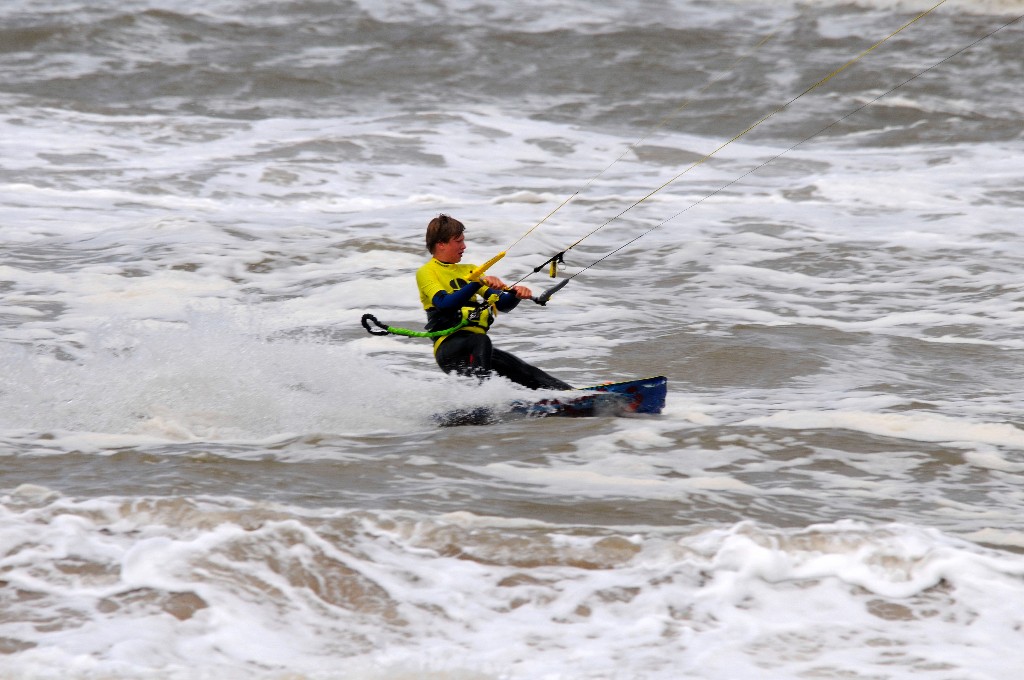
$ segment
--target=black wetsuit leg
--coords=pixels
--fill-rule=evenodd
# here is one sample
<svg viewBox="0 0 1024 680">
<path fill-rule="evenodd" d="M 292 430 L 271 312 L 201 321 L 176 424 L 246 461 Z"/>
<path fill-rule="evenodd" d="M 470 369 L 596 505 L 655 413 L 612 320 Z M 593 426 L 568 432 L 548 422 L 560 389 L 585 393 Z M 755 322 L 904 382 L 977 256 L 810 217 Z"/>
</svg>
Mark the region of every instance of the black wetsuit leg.
<svg viewBox="0 0 1024 680">
<path fill-rule="evenodd" d="M 572 390 L 572 386 L 548 374 L 542 370 L 523 361 L 510 353 L 493 347 L 491 359 L 491 369 L 496 373 L 505 377 L 511 381 L 532 389 Z"/>
<path fill-rule="evenodd" d="M 495 373 L 531 389 L 545 389 L 570 390 L 572 386 L 521 360 L 508 352 L 494 348 L 489 337 L 485 334 L 461 331 L 453 334 L 444 340 L 439 346 L 435 356 L 438 365 L 447 373 L 455 372 L 462 375 L 485 378 Z"/>
<path fill-rule="evenodd" d="M 465 331 L 459 331 L 445 338 L 438 347 L 435 356 L 436 362 L 443 371 L 482 379 L 491 376 L 491 363 L 492 345 L 490 339 L 484 334 Z"/>
</svg>

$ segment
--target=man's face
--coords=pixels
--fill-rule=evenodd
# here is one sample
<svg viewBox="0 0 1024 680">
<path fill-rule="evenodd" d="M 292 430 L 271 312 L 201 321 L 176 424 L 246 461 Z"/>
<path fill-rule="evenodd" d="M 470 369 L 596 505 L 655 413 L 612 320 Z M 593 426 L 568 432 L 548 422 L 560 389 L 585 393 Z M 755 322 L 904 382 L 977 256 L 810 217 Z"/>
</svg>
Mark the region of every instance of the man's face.
<svg viewBox="0 0 1024 680">
<path fill-rule="evenodd" d="M 435 247 L 434 252 L 434 257 L 438 260 L 445 263 L 452 264 L 460 262 L 464 251 L 466 247 L 464 233 L 447 241 L 438 243 Z"/>
</svg>

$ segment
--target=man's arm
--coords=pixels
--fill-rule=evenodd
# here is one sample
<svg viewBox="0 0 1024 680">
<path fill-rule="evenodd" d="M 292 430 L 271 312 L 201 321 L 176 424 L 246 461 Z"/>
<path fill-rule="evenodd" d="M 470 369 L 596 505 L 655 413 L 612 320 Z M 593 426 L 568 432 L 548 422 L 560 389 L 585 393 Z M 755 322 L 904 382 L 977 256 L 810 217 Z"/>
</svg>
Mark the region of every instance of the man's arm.
<svg viewBox="0 0 1024 680">
<path fill-rule="evenodd" d="M 445 311 L 460 309 L 462 307 L 468 305 L 473 296 L 480 290 L 482 284 L 478 282 L 468 283 L 457 290 L 451 292 L 439 291 L 435 293 L 431 301 L 432 305 L 437 309 Z"/>
</svg>

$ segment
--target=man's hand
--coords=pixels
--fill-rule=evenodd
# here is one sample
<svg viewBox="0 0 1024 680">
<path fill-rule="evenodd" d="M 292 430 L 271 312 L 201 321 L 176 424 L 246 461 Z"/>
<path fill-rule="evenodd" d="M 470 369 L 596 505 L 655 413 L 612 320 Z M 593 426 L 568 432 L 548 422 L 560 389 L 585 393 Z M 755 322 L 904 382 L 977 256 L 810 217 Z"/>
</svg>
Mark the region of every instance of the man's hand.
<svg viewBox="0 0 1024 680">
<path fill-rule="evenodd" d="M 495 276 L 488 276 L 490 275 L 481 277 L 481 281 L 488 287 L 495 290 L 501 291 L 506 288 L 506 284 L 499 278 Z"/>
<path fill-rule="evenodd" d="M 526 287 L 521 285 L 517 285 L 512 288 L 516 295 L 517 299 L 528 299 L 532 298 L 532 293 L 530 289 Z"/>
<path fill-rule="evenodd" d="M 508 290 L 513 291 L 518 299 L 528 299 L 532 298 L 532 293 L 530 289 L 522 285 L 518 285 L 510 288 L 499 278 L 495 276 L 485 276 L 480 279 L 485 285 L 493 290 L 503 291 Z"/>
</svg>

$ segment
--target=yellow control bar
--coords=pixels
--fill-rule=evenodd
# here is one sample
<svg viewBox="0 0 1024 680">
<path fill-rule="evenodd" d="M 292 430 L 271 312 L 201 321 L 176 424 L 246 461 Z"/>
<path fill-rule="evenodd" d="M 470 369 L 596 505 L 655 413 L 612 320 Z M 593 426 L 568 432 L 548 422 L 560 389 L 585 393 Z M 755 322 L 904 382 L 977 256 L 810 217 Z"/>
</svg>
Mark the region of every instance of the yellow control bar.
<svg viewBox="0 0 1024 680">
<path fill-rule="evenodd" d="M 479 281 L 481 276 L 493 265 L 504 257 L 507 251 L 502 251 L 469 274 L 467 278 L 471 282 L 475 282 Z"/>
</svg>

